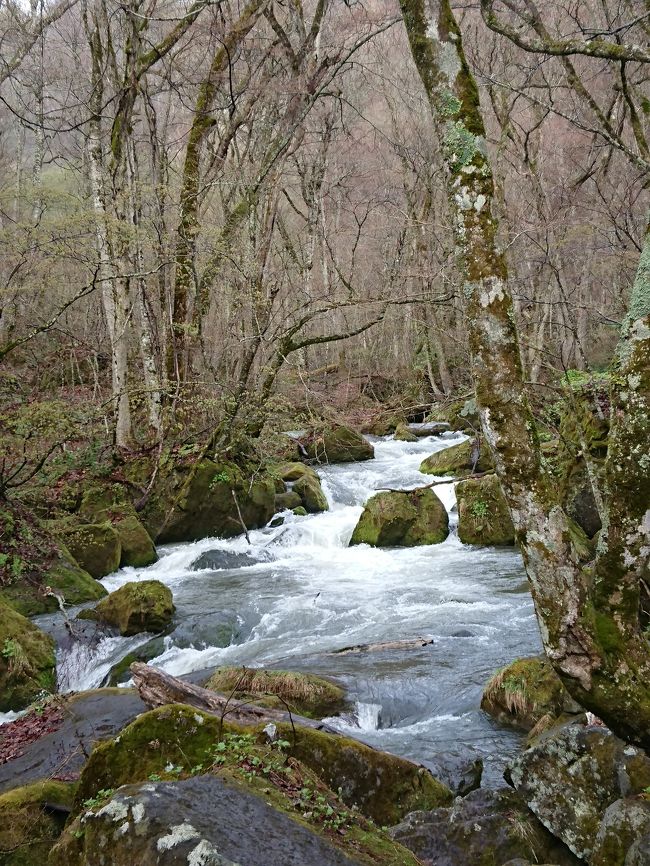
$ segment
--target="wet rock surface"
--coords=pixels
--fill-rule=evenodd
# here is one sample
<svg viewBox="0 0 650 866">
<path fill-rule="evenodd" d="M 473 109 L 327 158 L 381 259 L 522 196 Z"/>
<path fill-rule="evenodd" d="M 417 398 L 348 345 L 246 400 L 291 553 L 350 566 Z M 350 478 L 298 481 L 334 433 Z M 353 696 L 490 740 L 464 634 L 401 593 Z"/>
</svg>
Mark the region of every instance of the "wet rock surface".
<svg viewBox="0 0 650 866">
<path fill-rule="evenodd" d="M 234 551 L 216 549 L 204 552 L 192 563 L 190 567 L 192 571 L 197 571 L 206 569 L 219 570 L 229 570 L 256 564 L 259 560 L 252 556 L 246 553 L 241 553 Z"/>
<path fill-rule="evenodd" d="M 469 749 L 461 749 L 457 751 L 450 749 L 449 751 L 439 754 L 424 762 L 424 766 L 431 771 L 435 778 L 446 784 L 453 793 L 458 796 L 465 796 L 480 787 L 483 770 L 483 761 L 481 757 Z"/>
<path fill-rule="evenodd" d="M 27 745 L 22 755 L 16 757 L 0 766 L 0 792 L 44 778 L 62 777 L 69 778 L 79 773 L 96 741 L 114 735 L 146 708 L 134 690 L 112 689 L 99 689 L 62 699 L 63 722 L 55 731 L 48 733 Z"/>
</svg>

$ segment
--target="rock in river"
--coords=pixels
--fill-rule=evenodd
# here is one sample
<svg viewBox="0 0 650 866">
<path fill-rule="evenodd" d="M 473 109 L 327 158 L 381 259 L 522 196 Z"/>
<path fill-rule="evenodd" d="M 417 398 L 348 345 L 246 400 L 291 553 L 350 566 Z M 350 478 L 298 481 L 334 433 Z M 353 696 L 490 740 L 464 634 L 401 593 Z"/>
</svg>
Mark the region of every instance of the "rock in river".
<svg viewBox="0 0 650 866">
<path fill-rule="evenodd" d="M 392 491 L 380 492 L 369 499 L 353 533 L 349 544 L 353 545 L 365 543 L 377 547 L 410 547 L 419 545 L 436 544 L 445 540 L 448 535 L 448 515 L 441 501 L 431 489 L 420 488 L 406 492 Z"/>
<path fill-rule="evenodd" d="M 93 609 L 85 609 L 79 614 L 79 618 L 96 620 L 117 628 L 124 637 L 142 632 L 161 632 L 170 626 L 175 609 L 171 591 L 159 581 L 150 580 L 128 583 L 106 597 Z"/>
</svg>

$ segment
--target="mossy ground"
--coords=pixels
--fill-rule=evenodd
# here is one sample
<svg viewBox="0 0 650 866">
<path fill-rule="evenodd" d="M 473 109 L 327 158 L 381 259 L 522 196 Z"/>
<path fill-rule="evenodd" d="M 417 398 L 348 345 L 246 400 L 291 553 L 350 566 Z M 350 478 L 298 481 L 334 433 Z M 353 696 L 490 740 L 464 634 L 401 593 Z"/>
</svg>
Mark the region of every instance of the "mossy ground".
<svg viewBox="0 0 650 866">
<path fill-rule="evenodd" d="M 18 710 L 27 706 L 42 692 L 52 692 L 56 688 L 54 642 L 32 623 L 0 599 L 0 711 Z"/>
<path fill-rule="evenodd" d="M 45 781 L 14 789 L 0 796 L 0 866 L 41 866 L 46 862 L 49 851 L 63 830 L 67 815 L 65 810 L 71 806 L 75 787 L 73 783 Z M 61 813 L 50 807 L 54 805 L 63 807 Z"/>
<path fill-rule="evenodd" d="M 252 668 L 225 667 L 217 670 L 206 683 L 205 687 L 243 700 L 252 699 L 258 704 L 288 710 L 310 718 L 320 718 L 338 713 L 345 704 L 345 694 L 342 688 L 328 680 L 311 674 L 297 673 L 279 670 L 268 670 Z"/>
</svg>

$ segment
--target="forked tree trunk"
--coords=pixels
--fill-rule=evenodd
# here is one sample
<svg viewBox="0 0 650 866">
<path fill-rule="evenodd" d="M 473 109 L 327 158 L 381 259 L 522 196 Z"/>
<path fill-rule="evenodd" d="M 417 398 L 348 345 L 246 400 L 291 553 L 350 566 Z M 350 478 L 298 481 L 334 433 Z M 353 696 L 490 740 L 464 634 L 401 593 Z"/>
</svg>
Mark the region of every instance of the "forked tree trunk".
<svg viewBox="0 0 650 866">
<path fill-rule="evenodd" d="M 483 429 L 494 455 L 496 469 L 508 501 L 532 591 L 545 651 L 572 695 L 619 734 L 650 747 L 650 645 L 639 623 L 639 583 L 648 568 L 650 553 L 650 456 L 648 452 L 650 415 L 650 241 L 646 239 L 622 340 L 620 369 L 612 396 L 612 422 L 606 472 L 605 521 L 595 562 L 581 566 L 571 541 L 570 521 L 559 504 L 554 485 L 545 468 L 525 388 L 512 299 L 508 288 L 506 263 L 496 244 L 496 223 L 491 210 L 494 192 L 477 87 L 463 55 L 461 33 L 446 0 L 400 0 L 413 56 L 428 97 L 447 172 L 447 197 L 455 227 L 459 262 L 464 283 L 474 383 Z"/>
</svg>

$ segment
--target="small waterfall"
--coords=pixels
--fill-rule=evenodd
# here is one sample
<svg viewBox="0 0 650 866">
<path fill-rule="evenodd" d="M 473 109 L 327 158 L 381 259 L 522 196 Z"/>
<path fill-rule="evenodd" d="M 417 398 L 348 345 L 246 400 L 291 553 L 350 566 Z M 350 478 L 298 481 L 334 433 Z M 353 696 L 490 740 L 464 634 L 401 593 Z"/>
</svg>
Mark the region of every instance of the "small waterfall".
<svg viewBox="0 0 650 866">
<path fill-rule="evenodd" d="M 381 725 L 381 712 L 382 708 L 380 704 L 370 703 L 356 702 L 355 709 L 358 726 L 362 731 L 375 731 L 380 729 Z"/>
</svg>

